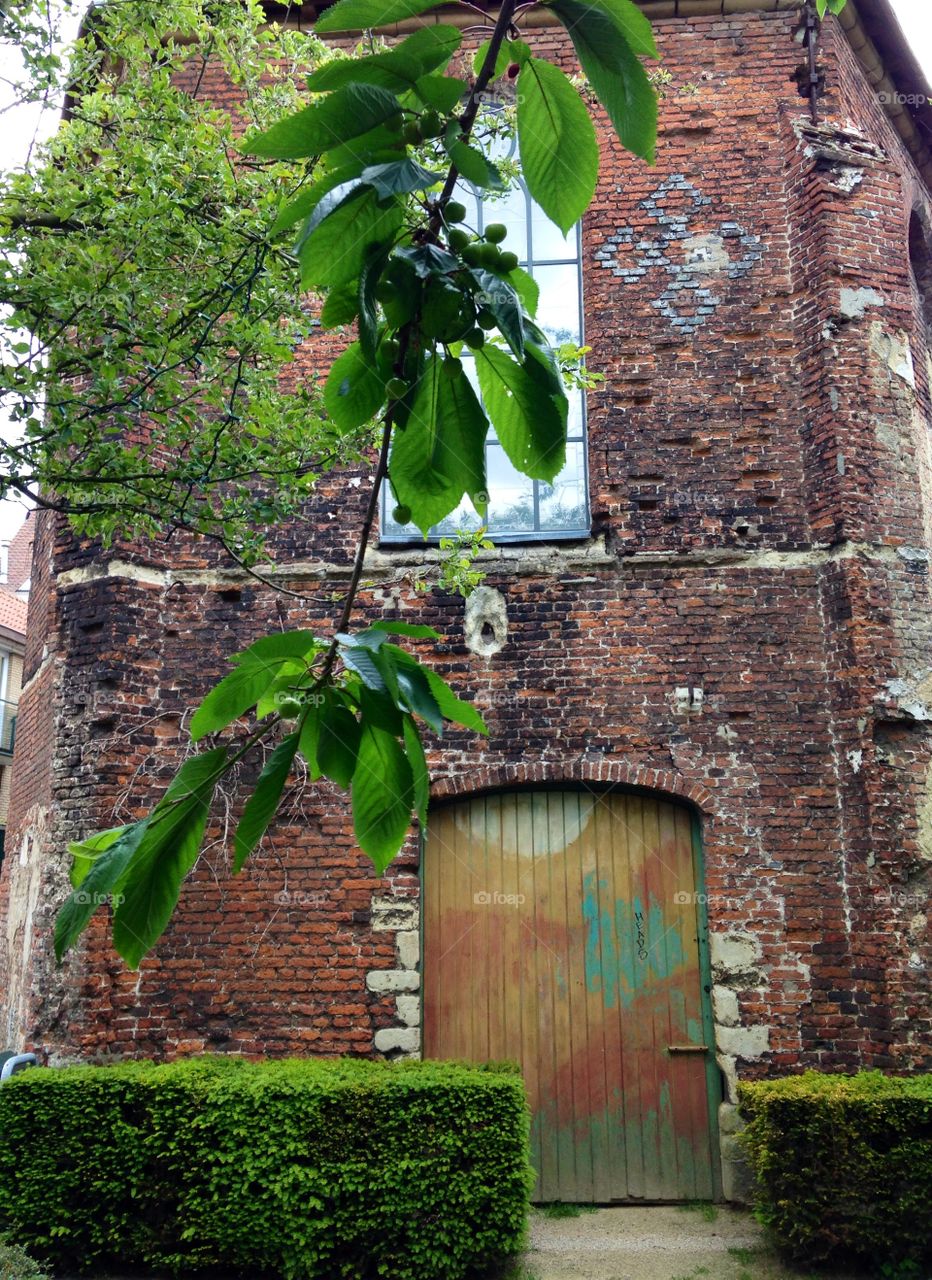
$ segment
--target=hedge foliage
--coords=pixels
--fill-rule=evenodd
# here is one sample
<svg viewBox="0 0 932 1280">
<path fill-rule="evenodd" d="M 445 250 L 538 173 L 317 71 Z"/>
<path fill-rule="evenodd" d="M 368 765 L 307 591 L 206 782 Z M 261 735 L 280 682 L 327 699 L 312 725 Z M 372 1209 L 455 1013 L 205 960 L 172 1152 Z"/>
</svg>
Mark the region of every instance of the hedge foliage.
<svg viewBox="0 0 932 1280">
<path fill-rule="evenodd" d="M 259 1063 L 212 1057 L 172 1063 L 27 1070 L 0 1088 L 0 1232 L 60 1268 L 150 1267 L 186 1274 L 213 1266 L 298 1278 L 329 1277 L 453 1280 L 516 1254 L 523 1242 L 532 1177 L 528 1160 L 528 1110 L 522 1081 L 514 1068 L 347 1060 L 294 1060 Z"/>
<path fill-rule="evenodd" d="M 932 1075 L 897 1079 L 874 1071 L 848 1077 L 810 1072 L 799 1076 L 739 1085 L 740 1111 L 749 1124 L 742 1136 L 757 1182 L 757 1211 L 786 1255 L 808 1264 L 859 1259 L 875 1264 L 932 1261 L 932 1233 L 929 1226 L 932 1201 Z"/>
<path fill-rule="evenodd" d="M 0 1237 L 0 1280 L 48 1280 L 48 1278 L 39 1266 L 21 1249 L 17 1246 L 8 1244 Z"/>
</svg>

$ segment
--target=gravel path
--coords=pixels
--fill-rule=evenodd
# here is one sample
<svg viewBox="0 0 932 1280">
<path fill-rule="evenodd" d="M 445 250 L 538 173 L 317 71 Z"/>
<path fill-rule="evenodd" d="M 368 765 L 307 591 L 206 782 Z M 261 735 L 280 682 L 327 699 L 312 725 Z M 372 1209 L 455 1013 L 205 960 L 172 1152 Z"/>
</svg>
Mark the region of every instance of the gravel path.
<svg viewBox="0 0 932 1280">
<path fill-rule="evenodd" d="M 725 1207 L 707 1210 L 665 1207 L 603 1209 L 573 1218 L 551 1219 L 536 1211 L 532 1217 L 531 1239 L 523 1274 L 519 1268 L 516 1280 L 720 1280 L 801 1280 L 805 1274 L 781 1267 L 764 1243 L 760 1228 L 750 1214 Z M 836 1276 L 832 1280 L 851 1280 L 855 1278 Z"/>
</svg>

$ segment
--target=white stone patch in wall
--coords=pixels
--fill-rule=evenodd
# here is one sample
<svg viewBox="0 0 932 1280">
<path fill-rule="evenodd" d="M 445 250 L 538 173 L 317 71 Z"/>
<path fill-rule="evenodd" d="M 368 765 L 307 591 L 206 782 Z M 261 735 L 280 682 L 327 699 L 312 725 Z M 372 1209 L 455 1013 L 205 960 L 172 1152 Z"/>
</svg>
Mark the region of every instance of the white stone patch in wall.
<svg viewBox="0 0 932 1280">
<path fill-rule="evenodd" d="M 410 970 L 380 970 L 372 970 L 367 974 L 366 983 L 370 991 L 380 994 L 406 992 L 412 992 L 419 989 L 420 981 L 418 973 Z"/>
<path fill-rule="evenodd" d="M 893 373 L 907 383 L 910 387 L 915 388 L 915 373 L 909 336 L 901 330 L 891 333 L 886 332 L 878 320 L 871 327 L 871 346 L 874 352 L 889 369 Z"/>
<path fill-rule="evenodd" d="M 415 1057 L 420 1056 L 420 1028 L 421 1016 L 419 963 L 420 958 L 419 907 L 417 902 L 390 896 L 374 896 L 371 903 L 371 928 L 377 932 L 394 932 L 397 963 L 397 968 L 371 970 L 366 977 L 367 989 L 379 995 L 395 995 L 396 1019 L 402 1025 L 379 1029 L 374 1036 L 374 1047 L 379 1052 L 394 1056 Z"/>
<path fill-rule="evenodd" d="M 840 289 L 839 308 L 842 316 L 850 320 L 862 318 L 870 307 L 884 307 L 886 303 L 884 296 L 872 288 L 868 287 L 856 288 L 844 287 Z"/>
<path fill-rule="evenodd" d="M 760 944 L 752 934 L 742 931 L 735 931 L 728 933 L 710 933 L 710 952 L 713 975 L 718 979 L 726 980 L 730 978 L 756 976 L 756 966 L 761 954 Z"/>
<path fill-rule="evenodd" d="M 406 970 L 418 969 L 420 957 L 420 937 L 417 930 L 400 931 L 396 936 L 396 944 L 400 966 Z"/>
<path fill-rule="evenodd" d="M 396 1028 L 384 1028 L 377 1031 L 374 1038 L 375 1047 L 379 1052 L 386 1053 L 400 1051 L 407 1056 L 414 1056 L 418 1054 L 420 1047 L 420 1035 L 417 1028 L 403 1027 Z"/>
<path fill-rule="evenodd" d="M 465 607 L 464 636 L 466 645 L 474 653 L 483 657 L 491 657 L 503 648 L 507 640 L 508 623 L 506 602 L 502 593 L 488 586 L 480 586 L 468 596 Z"/>
<path fill-rule="evenodd" d="M 715 1022 L 724 1027 L 733 1027 L 740 1024 L 738 994 L 733 990 L 725 986 L 718 984 L 712 987 L 713 1014 Z"/>
</svg>

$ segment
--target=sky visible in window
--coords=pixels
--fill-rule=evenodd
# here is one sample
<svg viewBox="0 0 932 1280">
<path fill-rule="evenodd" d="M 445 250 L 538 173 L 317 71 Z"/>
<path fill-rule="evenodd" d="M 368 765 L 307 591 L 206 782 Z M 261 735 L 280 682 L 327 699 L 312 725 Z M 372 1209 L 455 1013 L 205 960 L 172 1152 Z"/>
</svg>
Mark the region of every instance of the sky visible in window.
<svg viewBox="0 0 932 1280">
<path fill-rule="evenodd" d="M 5 81 L 16 74 L 18 62 L 16 50 L 0 43 L 0 169 L 8 169 L 22 164 L 35 140 L 46 135 L 55 128 L 56 114 L 52 109 L 42 113 L 31 107 L 17 110 L 3 109 L 9 105 L 9 90 Z M 891 0 L 905 34 L 932 85 L 932 0 Z M 24 511 L 22 503 L 9 500 L 0 503 L 0 538 L 9 538 L 22 522 Z"/>
</svg>

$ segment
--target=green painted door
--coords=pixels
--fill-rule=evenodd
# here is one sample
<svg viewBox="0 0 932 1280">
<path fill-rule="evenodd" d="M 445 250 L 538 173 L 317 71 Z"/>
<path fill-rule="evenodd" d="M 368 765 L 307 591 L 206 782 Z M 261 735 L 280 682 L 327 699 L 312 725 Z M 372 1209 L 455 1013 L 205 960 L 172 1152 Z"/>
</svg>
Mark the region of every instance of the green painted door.
<svg viewBox="0 0 932 1280">
<path fill-rule="evenodd" d="M 423 970 L 425 1056 L 478 1061 L 516 1059 L 523 1068 L 532 1109 L 532 1154 L 538 1177 L 535 1200 L 576 1202 L 709 1200 L 718 1194 L 714 1117 L 717 1081 L 711 1048 L 699 858 L 692 815 L 683 807 L 640 795 L 578 791 L 527 791 L 481 797 L 432 810 L 423 854 L 424 945 Z"/>
</svg>

